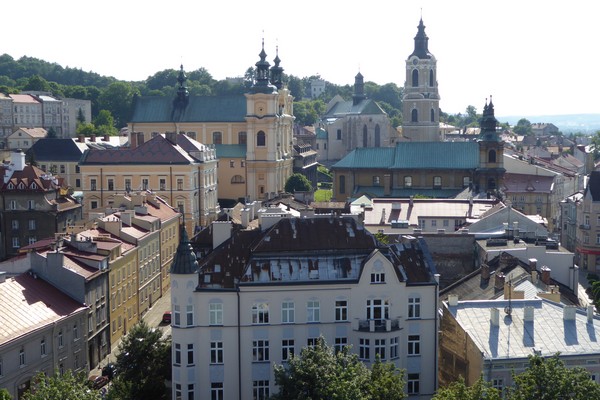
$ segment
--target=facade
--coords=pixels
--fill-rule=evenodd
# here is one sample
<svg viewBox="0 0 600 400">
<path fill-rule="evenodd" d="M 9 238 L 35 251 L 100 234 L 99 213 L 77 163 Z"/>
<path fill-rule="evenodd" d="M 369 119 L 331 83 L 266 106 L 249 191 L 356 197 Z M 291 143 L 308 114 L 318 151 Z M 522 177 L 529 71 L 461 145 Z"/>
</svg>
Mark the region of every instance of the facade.
<svg viewBox="0 0 600 400">
<path fill-rule="evenodd" d="M 2 170 L 4 178 L 0 191 L 2 195 L 2 204 L 0 210 L 2 217 L 2 226 L 3 238 L 0 249 L 1 259 L 18 254 L 19 247 L 34 243 L 39 239 L 54 237 L 55 233 L 65 233 L 68 226 L 73 225 L 82 219 L 82 207 L 67 192 L 61 178 L 47 174 L 38 168 L 25 163 L 25 154 L 15 150 L 11 155 L 11 163 L 2 165 Z"/>
<path fill-rule="evenodd" d="M 212 226 L 212 252 L 197 260 L 191 247 L 183 238 L 171 271 L 173 316 L 173 398 L 184 396 L 200 398 L 265 399 L 277 391 L 273 375 L 273 364 L 285 363 L 292 354 L 298 354 L 303 347 L 313 345 L 320 336 L 339 349 L 349 344 L 366 364 L 374 363 L 376 355 L 407 370 L 407 391 L 410 399 L 431 398 L 436 388 L 437 311 L 435 270 L 426 260 L 427 251 L 421 241 L 410 237 L 391 247 L 381 247 L 375 239 L 351 217 L 289 218 L 274 215 L 271 223 L 263 216 L 260 229 L 251 230 L 233 229 L 230 222 L 215 222 Z"/>
<path fill-rule="evenodd" d="M 76 128 L 79 121 L 80 115 L 83 116 L 84 122 L 92 122 L 91 107 L 91 101 L 87 100 L 71 98 L 62 98 L 62 130 L 64 138 L 72 138 L 76 136 Z"/>
<path fill-rule="evenodd" d="M 32 147 L 37 141 L 47 137 L 48 133 L 45 128 L 20 128 L 11 134 L 6 138 L 7 148 L 10 149 L 20 149 L 25 151 Z"/>
<path fill-rule="evenodd" d="M 5 140 L 13 131 L 13 114 L 12 99 L 8 96 L 0 93 L 0 147 L 3 148 L 6 146 Z"/>
<path fill-rule="evenodd" d="M 403 113 L 403 121 L 402 132 L 404 137 L 412 141 L 424 141 L 428 142 L 441 140 L 439 125 L 439 104 L 440 98 L 438 90 L 437 73 L 437 61 L 434 55 L 428 51 L 428 38 L 425 32 L 425 27 L 421 18 L 418 28 L 418 32 L 414 39 L 414 50 L 406 61 L 406 76 L 402 101 Z"/>
<path fill-rule="evenodd" d="M 557 353 L 569 368 L 578 367 L 585 368 L 596 381 L 600 375 L 600 346 L 596 339 L 595 333 L 600 327 L 600 318 L 594 316 L 593 306 L 589 306 L 587 310 L 583 310 L 544 299 L 525 299 L 478 301 L 458 301 L 457 296 L 450 296 L 448 302 L 443 302 L 440 343 L 440 385 L 446 385 L 462 376 L 467 385 L 471 385 L 481 377 L 495 387 L 501 390 L 513 384 L 512 376 L 523 372 L 528 366 L 528 356 L 536 353 L 544 357 L 551 357 Z"/>
<path fill-rule="evenodd" d="M 35 97 L 42 103 L 42 127 L 49 132 L 53 131 L 56 137 L 64 137 L 63 130 L 63 102 L 60 100 L 47 95 L 39 95 Z"/>
<path fill-rule="evenodd" d="M 246 146 L 242 144 L 233 144 L 229 145 L 217 144 L 215 147 L 216 155 L 220 162 L 218 170 L 218 180 L 222 183 L 219 187 L 219 199 L 228 199 L 232 202 L 245 202 L 247 190 L 246 171 Z M 225 207 L 229 206 L 226 201 L 220 200 L 220 206 Z"/>
<path fill-rule="evenodd" d="M 531 125 L 531 129 L 532 133 L 536 136 L 549 136 L 554 134 L 558 134 L 559 130 L 554 124 L 550 123 L 532 123 Z"/>
<path fill-rule="evenodd" d="M 27 94 L 11 94 L 8 96 L 12 99 L 13 113 L 13 130 L 20 127 L 31 128 L 42 127 L 43 121 L 43 111 L 41 102 L 36 99 L 33 95 Z"/>
<path fill-rule="evenodd" d="M 505 170 L 503 163 L 503 147 L 496 129 L 497 123 L 494 114 L 494 107 L 491 101 L 485 104 L 481 124 L 482 130 L 477 142 L 446 142 L 422 141 L 400 142 L 391 148 L 357 148 L 331 167 L 334 180 L 333 197 L 338 200 L 358 197 L 365 194 L 375 197 L 407 197 L 420 195 L 432 198 L 452 198 L 465 191 L 464 197 L 490 196 L 497 193 L 502 184 Z"/>
<path fill-rule="evenodd" d="M 355 76 L 354 92 L 351 101 L 345 101 L 339 95 L 334 97 L 328 104 L 325 114 L 321 116 L 320 128 L 326 131 L 326 143 L 317 143 L 324 148 L 319 150 L 320 159 L 325 161 L 330 160 L 340 160 L 356 148 L 385 148 L 394 146 L 396 138 L 396 133 L 387 114 L 375 101 L 367 98 L 364 89 L 364 78 L 360 72 Z"/>
<path fill-rule="evenodd" d="M 87 372 L 89 367 L 86 349 L 88 336 L 86 328 L 88 309 L 84 304 L 74 300 L 51 285 L 31 273 L 22 274 L 11 278 L 6 278 L 0 272 L 0 292 L 2 296 L 0 303 L 0 317 L 3 321 L 0 333 L 0 387 L 8 390 L 10 396 L 16 400 L 21 399 L 24 393 L 31 387 L 34 376 L 41 372 L 51 376 L 57 371 L 61 373 L 67 370 L 78 372 Z"/>
<path fill-rule="evenodd" d="M 237 145 L 245 147 L 245 172 L 242 176 L 245 183 L 231 189 L 233 199 L 246 198 L 252 201 L 270 198 L 283 191 L 287 178 L 292 175 L 293 149 L 293 100 L 289 90 L 283 86 L 282 79 L 283 68 L 279 66 L 280 61 L 277 55 L 271 68 L 267 60 L 263 45 L 259 60 L 256 64 L 256 80 L 246 95 L 216 96 L 189 96 L 185 83 L 186 78 L 181 67 L 177 97 L 174 99 L 166 97 L 140 97 L 136 103 L 131 121 L 128 126 L 130 132 L 139 133 L 145 142 L 154 136 L 171 132 L 183 133 L 203 143 L 211 145 Z M 228 185 L 230 181 L 225 175 L 219 175 L 220 186 Z M 225 169 L 219 168 L 219 174 L 229 174 Z M 245 184 L 246 193 L 240 193 Z M 225 194 L 230 190 L 223 189 Z"/>
<path fill-rule="evenodd" d="M 576 204 L 576 217 L 577 225 L 575 247 L 575 259 L 577 264 L 585 270 L 592 272 L 600 271 L 600 171 L 592 171 L 582 197 Z"/>
<path fill-rule="evenodd" d="M 576 252 L 576 244 L 578 228 L 577 217 L 577 206 L 579 202 L 583 197 L 583 193 L 580 191 L 568 196 L 560 202 L 560 242 L 563 247 L 572 252 Z"/>
<path fill-rule="evenodd" d="M 186 228 L 190 235 L 198 229 L 216 219 L 219 210 L 217 190 L 217 160 L 214 148 L 202 144 L 182 134 L 170 133 L 166 135 L 158 135 L 144 143 L 142 134 L 132 136 L 129 149 L 89 149 L 82 157 L 79 164 L 86 216 L 90 211 L 98 209 L 102 212 L 113 205 L 117 196 L 132 192 L 150 190 L 184 214 Z"/>
</svg>

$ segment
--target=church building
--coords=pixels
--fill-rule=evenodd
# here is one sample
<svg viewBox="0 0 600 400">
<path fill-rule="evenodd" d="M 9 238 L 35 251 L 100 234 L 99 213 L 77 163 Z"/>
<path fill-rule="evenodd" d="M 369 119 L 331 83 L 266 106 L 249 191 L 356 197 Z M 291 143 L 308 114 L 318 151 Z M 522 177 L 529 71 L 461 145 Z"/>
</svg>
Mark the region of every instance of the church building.
<svg viewBox="0 0 600 400">
<path fill-rule="evenodd" d="M 182 65 L 178 80 L 179 85 L 176 97 L 156 96 L 141 97 L 136 100 L 132 118 L 128 125 L 129 131 L 137 134 L 138 140 L 147 141 L 160 134 L 173 133 L 183 133 L 203 144 L 215 147 L 219 162 L 219 195 L 221 199 L 242 200 L 261 200 L 270 198 L 283 191 L 287 178 L 292 175 L 293 163 L 293 98 L 282 82 L 283 71 L 277 54 L 272 67 L 267 60 L 263 42 L 260 59 L 256 64 L 255 81 L 246 94 L 217 96 L 190 96 L 185 85 L 186 79 Z"/>
</svg>

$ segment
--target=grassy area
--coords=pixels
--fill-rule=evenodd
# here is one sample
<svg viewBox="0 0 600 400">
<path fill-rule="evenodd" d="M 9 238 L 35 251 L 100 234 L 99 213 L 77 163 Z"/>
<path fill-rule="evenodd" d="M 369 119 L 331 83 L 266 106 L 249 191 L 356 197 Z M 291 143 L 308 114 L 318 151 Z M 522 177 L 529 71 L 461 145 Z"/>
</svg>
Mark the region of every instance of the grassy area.
<svg viewBox="0 0 600 400">
<path fill-rule="evenodd" d="M 315 193 L 315 202 L 325 202 L 330 200 L 332 196 L 332 190 L 330 189 L 318 189 Z"/>
</svg>

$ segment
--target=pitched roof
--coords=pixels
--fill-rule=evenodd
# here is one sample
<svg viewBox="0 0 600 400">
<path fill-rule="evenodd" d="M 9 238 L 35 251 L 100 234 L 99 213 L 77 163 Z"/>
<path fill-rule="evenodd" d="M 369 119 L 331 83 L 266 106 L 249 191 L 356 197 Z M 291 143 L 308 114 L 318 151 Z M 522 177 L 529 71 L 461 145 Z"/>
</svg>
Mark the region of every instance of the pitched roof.
<svg viewBox="0 0 600 400">
<path fill-rule="evenodd" d="M 381 147 L 377 148 L 356 148 L 335 164 L 331 168 L 349 168 L 356 169 L 360 168 L 367 169 L 373 169 L 390 168 L 394 163 L 396 151 L 396 148 L 392 147 Z"/>
<path fill-rule="evenodd" d="M 230 95 L 226 96 L 190 96 L 188 104 L 183 111 L 183 113 L 174 113 L 174 108 L 173 103 L 174 97 L 161 96 L 143 97 L 138 98 L 135 103 L 133 115 L 131 119 L 131 123 L 153 122 L 170 122 L 176 120 L 180 122 L 245 122 L 246 110 L 246 99 L 244 95 Z"/>
<path fill-rule="evenodd" d="M 35 142 L 31 148 L 27 152 L 28 155 L 33 155 L 33 159 L 37 162 L 57 161 L 72 162 L 77 162 L 82 157 L 83 152 L 72 139 L 54 139 L 44 138 Z"/>
<path fill-rule="evenodd" d="M 9 97 L 13 99 L 13 102 L 18 103 L 31 103 L 40 104 L 33 96 L 26 94 L 9 94 Z"/>
<path fill-rule="evenodd" d="M 9 178 L 0 188 L 1 191 L 22 191 L 24 190 L 40 192 L 57 190 L 63 186 L 64 179 L 52 175 L 48 175 L 42 170 L 34 166 L 26 165 L 22 171 L 12 171 Z M 8 167 L 4 166 L 0 167 L 0 171 L 3 175 Z M 20 184 L 24 184 L 24 188 L 19 188 Z"/>
<path fill-rule="evenodd" d="M 549 193 L 552 191 L 554 180 L 554 176 L 547 176 L 524 174 L 505 173 L 503 184 L 506 192 L 511 193 L 526 193 L 530 192 L 541 193 Z"/>
<path fill-rule="evenodd" d="M 376 102 L 370 99 L 363 99 L 357 105 L 352 101 L 340 101 L 333 104 L 322 117 L 322 119 L 335 118 L 339 118 L 350 114 L 357 115 L 364 114 L 368 115 L 375 114 L 385 114 L 385 111 L 382 110 Z"/>
<path fill-rule="evenodd" d="M 20 131 L 21 131 L 33 138 L 44 138 L 47 136 L 48 132 L 43 128 L 29 128 L 21 127 L 16 131 L 8 137 L 12 137 L 16 133 Z"/>
<path fill-rule="evenodd" d="M 0 316 L 2 316 L 2 323 L 0 323 L 0 345 L 4 344 L 34 330 L 61 320 L 87 308 L 77 302 L 48 283 L 27 274 L 23 274 L 0 283 Z"/>
</svg>

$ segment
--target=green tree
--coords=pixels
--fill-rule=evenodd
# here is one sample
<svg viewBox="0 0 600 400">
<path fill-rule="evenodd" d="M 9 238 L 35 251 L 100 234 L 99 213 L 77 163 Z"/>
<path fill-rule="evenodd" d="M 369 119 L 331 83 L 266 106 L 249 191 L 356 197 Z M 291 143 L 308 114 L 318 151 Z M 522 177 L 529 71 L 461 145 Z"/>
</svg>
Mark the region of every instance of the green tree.
<svg viewBox="0 0 600 400">
<path fill-rule="evenodd" d="M 285 186 L 285 191 L 289 193 L 293 193 L 296 191 L 312 191 L 312 185 L 305 176 L 299 173 L 295 173 L 287 179 Z"/>
<path fill-rule="evenodd" d="M 166 399 L 166 391 L 165 380 L 170 378 L 171 367 L 170 356 L 170 338 L 163 338 L 161 330 L 151 328 L 143 321 L 133 326 L 119 346 L 116 364 L 118 373 L 109 391 L 109 398 L 123 400 Z"/>
<path fill-rule="evenodd" d="M 575 400 L 600 399 L 600 386 L 591 380 L 588 372 L 584 369 L 579 367 L 571 368 L 567 368 L 564 363 L 559 357 L 559 353 L 547 359 L 538 355 L 529 356 L 529 366 L 524 372 L 513 376 L 514 386 L 509 389 L 509 399 L 514 400 L 568 399 Z"/>
<path fill-rule="evenodd" d="M 525 118 L 521 118 L 513 128 L 513 130 L 516 134 L 523 135 L 527 135 L 531 134 L 532 130 L 530 121 Z"/>
<path fill-rule="evenodd" d="M 47 132 L 47 138 L 57 138 L 57 134 L 55 129 L 52 127 L 50 127 Z"/>
<path fill-rule="evenodd" d="M 116 135 L 118 132 L 114 125 L 114 119 L 109 110 L 101 110 L 98 114 L 94 119 L 93 123 L 96 128 L 96 132 L 99 134 L 103 134 Z"/>
<path fill-rule="evenodd" d="M 371 369 L 370 388 L 369 390 L 371 399 L 376 400 L 399 400 L 406 397 L 404 390 L 405 383 L 403 377 L 403 372 L 392 363 L 382 363 L 378 356 Z"/>
<path fill-rule="evenodd" d="M 12 398 L 10 395 L 10 394 L 7 389 L 2 388 L 1 390 L 0 388 L 0 400 L 11 400 Z"/>
<path fill-rule="evenodd" d="M 389 238 L 385 233 L 381 232 L 377 232 L 374 236 L 379 242 L 385 244 L 389 244 Z"/>
<path fill-rule="evenodd" d="M 91 136 L 92 134 L 96 134 L 97 131 L 95 125 L 92 123 L 79 123 L 76 128 L 76 135 Z"/>
<path fill-rule="evenodd" d="M 53 376 L 48 376 L 43 373 L 39 373 L 33 380 L 32 387 L 23 397 L 24 400 L 70 399 L 78 400 L 99 400 L 101 397 L 98 391 L 90 389 L 88 380 L 85 373 L 80 373 L 75 375 L 68 369 L 64 374 L 60 375 L 56 370 Z"/>
<path fill-rule="evenodd" d="M 125 82 L 116 82 L 111 84 L 105 89 L 101 93 L 98 99 L 98 106 L 102 109 L 110 111 L 114 118 L 116 127 L 120 128 L 125 126 L 129 120 L 131 115 L 133 98 L 139 91 L 129 83 Z"/>
<path fill-rule="evenodd" d="M 38 75 L 33 75 L 28 79 L 28 83 L 22 88 L 23 90 L 34 91 L 42 91 L 47 92 L 51 91 L 51 88 L 47 80 L 43 78 Z"/>
<path fill-rule="evenodd" d="M 462 375 L 459 380 L 450 384 L 448 387 L 438 389 L 437 393 L 432 400 L 478 400 L 482 399 L 491 400 L 501 400 L 501 393 L 496 389 L 492 387 L 490 383 L 485 381 L 481 377 L 470 387 L 466 386 L 465 382 Z"/>
<path fill-rule="evenodd" d="M 78 111 L 77 119 L 77 123 L 80 124 L 86 122 L 85 119 L 85 115 L 82 108 L 79 108 Z"/>
</svg>

